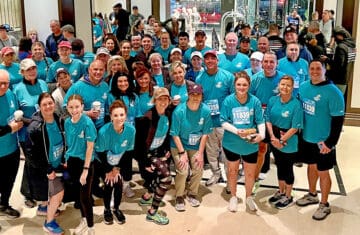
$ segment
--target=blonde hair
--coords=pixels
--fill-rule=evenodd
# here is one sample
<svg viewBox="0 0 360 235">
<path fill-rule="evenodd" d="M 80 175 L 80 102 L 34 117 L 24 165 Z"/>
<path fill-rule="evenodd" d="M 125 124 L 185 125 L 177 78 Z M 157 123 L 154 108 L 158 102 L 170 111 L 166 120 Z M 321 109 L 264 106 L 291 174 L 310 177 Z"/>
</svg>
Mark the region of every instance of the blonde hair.
<svg viewBox="0 0 360 235">
<path fill-rule="evenodd" d="M 127 74 L 129 74 L 129 71 L 126 64 L 125 60 L 122 56 L 118 55 L 113 55 L 115 56 L 111 56 L 107 63 L 107 67 L 108 73 L 111 77 L 113 75 L 111 69 L 112 65 L 114 62 L 115 61 L 119 61 L 123 69 L 120 72 Z"/>
</svg>

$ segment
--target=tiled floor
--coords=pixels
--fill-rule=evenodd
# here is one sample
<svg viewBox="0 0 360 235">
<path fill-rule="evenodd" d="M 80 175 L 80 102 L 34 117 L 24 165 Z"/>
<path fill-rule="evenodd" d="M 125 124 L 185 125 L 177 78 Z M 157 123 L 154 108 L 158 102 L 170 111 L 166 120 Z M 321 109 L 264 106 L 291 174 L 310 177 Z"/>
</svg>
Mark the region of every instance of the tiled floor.
<svg viewBox="0 0 360 235">
<path fill-rule="evenodd" d="M 317 206 L 315 205 L 303 208 L 293 206 L 284 210 L 276 210 L 267 203 L 267 198 L 275 192 L 274 186 L 276 186 L 275 166 L 271 165 L 271 170 L 266 179 L 261 182 L 263 186 L 258 191 L 255 200 L 260 208 L 255 214 L 245 210 L 243 185 L 239 184 L 238 188 L 239 206 L 237 213 L 231 213 L 227 211 L 229 196 L 223 192 L 224 184 L 220 184 L 206 188 L 203 183 L 200 190 L 202 198 L 202 205 L 197 208 L 191 208 L 187 203 L 185 212 L 177 212 L 174 208 L 174 189 L 169 190 L 165 198 L 166 206 L 161 209 L 170 217 L 170 225 L 161 226 L 145 221 L 146 208 L 138 206 L 137 202 L 144 191 L 139 184 L 135 188 L 136 196 L 132 199 L 124 199 L 121 206 L 127 220 L 125 224 L 121 225 L 115 224 L 106 226 L 102 221 L 103 206 L 101 200 L 97 200 L 94 209 L 96 234 L 125 234 L 129 235 L 146 234 L 256 234 L 335 234 L 359 234 L 360 228 L 360 172 L 359 152 L 357 149 L 360 137 L 360 127 L 345 127 L 337 149 L 338 155 L 338 167 L 346 195 L 341 190 L 340 181 L 336 179 L 334 171 L 331 172 L 333 183 L 329 200 L 332 206 L 332 212 L 325 221 L 314 221 L 311 217 Z M 43 217 L 36 216 L 36 209 L 28 209 L 24 207 L 22 197 L 18 190 L 22 173 L 21 167 L 11 199 L 11 204 L 21 211 L 22 215 L 20 219 L 10 220 L 5 217 L 0 217 L 0 223 L 2 227 L 0 234 L 32 234 L 43 234 L 42 225 L 44 221 Z M 66 230 L 66 234 L 70 234 L 79 222 L 79 211 L 73 208 L 72 204 L 68 204 L 58 219 L 59 224 Z M 297 199 L 302 196 L 307 187 L 306 167 L 295 168 L 295 175 L 294 194 Z M 204 179 L 208 176 L 210 172 L 204 172 Z M 134 175 L 135 183 L 138 177 Z"/>
</svg>

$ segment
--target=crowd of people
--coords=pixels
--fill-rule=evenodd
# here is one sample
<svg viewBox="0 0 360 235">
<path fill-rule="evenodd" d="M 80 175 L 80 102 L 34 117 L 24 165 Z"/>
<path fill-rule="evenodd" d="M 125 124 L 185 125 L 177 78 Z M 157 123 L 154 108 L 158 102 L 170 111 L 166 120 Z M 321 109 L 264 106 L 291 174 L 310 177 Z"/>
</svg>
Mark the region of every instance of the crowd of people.
<svg viewBox="0 0 360 235">
<path fill-rule="evenodd" d="M 200 186 L 205 164 L 209 164 L 212 175 L 205 183 L 207 188 L 227 178 L 226 193 L 231 194 L 228 210 L 236 213 L 238 204 L 237 181 L 240 168 L 245 176 L 245 203 L 250 211 L 257 211 L 255 195 L 269 168 L 271 152 L 275 158 L 279 188 L 268 200 L 275 208 L 284 209 L 296 202 L 291 193 L 295 177 L 293 167 L 296 162 L 308 163 L 309 192 L 296 201 L 297 206 L 320 204 L 312 218 L 323 221 L 331 212 L 328 197 L 331 185 L 330 171 L 336 163 L 335 148 L 341 133 L 345 109 L 344 96 L 337 85 L 348 85 L 347 65 L 351 63 L 347 56 L 355 46 L 349 33 L 341 26 L 334 26 L 330 38 L 324 37 L 320 21 L 311 21 L 306 35 L 300 38 L 302 29 L 291 24 L 286 27 L 282 36 L 277 25 L 270 25 L 269 34 L 253 38 L 249 24 L 242 24 L 240 38 L 236 32 L 229 32 L 225 38 L 226 49 L 221 54 L 206 45 L 207 36 L 203 30 L 196 31 L 192 48 L 188 32 L 167 31 L 153 16 L 149 16 L 147 24 L 135 5 L 131 15 L 117 3 L 110 17 L 113 21 L 113 32 L 106 33 L 101 26 L 101 18 L 93 19 L 95 54 L 85 50 L 83 41 L 74 36 L 75 28 L 69 24 L 62 27 L 57 19 L 50 22 L 51 33 L 44 44 L 38 40 L 35 29 L 28 32 L 32 44 L 26 56 L 20 58 L 13 47 L 17 45 L 10 36 L 5 40 L 6 29 L 0 25 L 0 38 L 5 44 L 1 46 L 0 85 L 0 139 L 2 146 L 0 150 L 0 214 L 13 218 L 19 218 L 21 214 L 8 203 L 19 166 L 21 147 L 25 160 L 21 189 L 27 207 L 37 207 L 37 215 L 45 216 L 44 229 L 52 234 L 63 234 L 64 230 L 55 221 L 61 201 L 72 202 L 81 212 L 80 224 L 75 229 L 75 234 L 94 234 L 93 195 L 104 199 L 104 224 L 123 223 L 127 220 L 120 208 L 123 193 L 126 197 L 135 197 L 132 188 L 133 160 L 137 161 L 145 192 L 139 200 L 139 206 L 149 206 L 145 219 L 161 225 L 169 224 L 169 218 L 158 209 L 172 182 L 170 164 L 175 166 L 175 210 L 186 211 L 186 199 L 191 207 L 201 206 Z M 335 53 L 332 58 L 317 41 L 321 37 L 325 44 L 334 41 Z M 316 184 L 319 178 L 321 197 L 317 195 Z M 220 166 L 222 161 L 225 167 L 225 173 Z"/>
</svg>

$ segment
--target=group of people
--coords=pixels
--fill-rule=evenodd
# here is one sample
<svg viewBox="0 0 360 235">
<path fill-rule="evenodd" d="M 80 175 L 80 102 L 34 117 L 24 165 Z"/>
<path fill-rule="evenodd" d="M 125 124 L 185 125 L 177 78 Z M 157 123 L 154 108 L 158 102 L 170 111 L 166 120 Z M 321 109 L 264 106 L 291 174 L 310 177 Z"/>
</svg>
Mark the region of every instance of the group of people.
<svg viewBox="0 0 360 235">
<path fill-rule="evenodd" d="M 113 43 L 104 42 L 94 54 L 84 51 L 84 44 L 81 39 L 67 40 L 53 35 L 56 43 L 51 58 L 45 56 L 46 49 L 40 41 L 32 44 L 32 58 L 26 58 L 17 63 L 14 49 L 10 47 L 1 48 L 0 85 L 0 103 L 4 111 L 0 113 L 0 140 L 4 147 L 0 149 L 1 213 L 13 218 L 19 217 L 20 213 L 8 204 L 19 165 L 21 146 L 25 159 L 21 191 L 25 198 L 25 206 L 37 207 L 37 215 L 47 216 L 43 228 L 53 234 L 64 234 L 54 218 L 59 214 L 58 207 L 63 200 L 75 202 L 74 207 L 81 210 L 81 221 L 75 230 L 75 234 L 94 234 L 93 205 L 92 193 L 104 200 L 104 224 L 123 223 L 127 220 L 120 209 L 122 195 L 134 197 L 131 187 L 133 158 L 137 161 L 145 192 L 138 203 L 142 206 L 150 206 L 145 219 L 165 226 L 169 221 L 168 217 L 157 210 L 172 182 L 169 165 L 173 162 L 176 170 L 175 183 L 175 210 L 186 211 L 186 199 L 191 207 L 198 207 L 201 203 L 200 187 L 205 161 L 209 164 L 212 175 L 205 183 L 207 187 L 222 181 L 224 172 L 227 180 L 226 192 L 231 194 L 228 210 L 236 213 L 238 204 L 237 183 L 240 165 L 245 175 L 245 202 L 249 211 L 257 211 L 257 205 L 254 196 L 259 186 L 260 175 L 268 171 L 271 151 L 275 159 L 279 188 L 268 201 L 280 210 L 295 204 L 291 192 L 295 178 L 293 168 L 295 162 L 308 163 L 309 193 L 295 202 L 299 206 L 320 204 L 312 218 L 319 220 L 325 219 L 331 210 L 328 200 L 331 184 L 329 171 L 336 163 L 335 147 L 339 138 L 344 118 L 344 98 L 340 91 L 326 75 L 325 60 L 312 54 L 306 46 L 298 44 L 298 35 L 292 26 L 285 28 L 283 38 L 273 32 L 255 39 L 249 37 L 249 25 L 243 25 L 240 40 L 235 32 L 229 32 L 225 38 L 226 49 L 222 54 L 206 46 L 206 33 L 200 29 L 194 34 L 195 46 L 190 47 L 188 33 L 178 33 L 178 44 L 173 46 L 170 34 L 154 21 L 154 34 L 133 34 L 130 40 L 118 41 L 116 36 L 106 35 Z M 333 33 L 339 48 L 345 28 Z M 316 183 L 320 179 L 321 200 L 317 196 Z M 155 47 L 157 30 L 161 32 L 159 46 Z M 57 21 L 50 21 L 51 29 L 60 28 Z M 220 167 L 220 162 L 224 162 L 225 172 Z M 331 64 L 337 60 L 327 60 Z"/>
</svg>

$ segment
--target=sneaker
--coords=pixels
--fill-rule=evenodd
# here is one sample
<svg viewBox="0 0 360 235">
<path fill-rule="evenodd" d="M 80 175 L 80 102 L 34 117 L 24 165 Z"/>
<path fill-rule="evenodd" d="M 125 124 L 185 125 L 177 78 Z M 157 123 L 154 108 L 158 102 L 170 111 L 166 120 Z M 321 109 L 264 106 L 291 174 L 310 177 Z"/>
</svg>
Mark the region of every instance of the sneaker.
<svg viewBox="0 0 360 235">
<path fill-rule="evenodd" d="M 81 218 L 80 224 L 75 228 L 74 233 L 76 235 L 80 235 L 82 234 L 88 229 L 86 220 L 85 218 Z"/>
<path fill-rule="evenodd" d="M 299 206 L 305 206 L 313 204 L 318 204 L 319 202 L 318 196 L 316 195 L 314 196 L 309 193 L 306 194 L 301 198 L 296 201 L 296 204 Z"/>
<path fill-rule="evenodd" d="M 47 206 L 38 205 L 37 212 L 35 213 L 39 216 L 46 216 L 47 214 Z"/>
<path fill-rule="evenodd" d="M 284 209 L 288 207 L 293 205 L 294 204 L 293 197 L 288 198 L 287 196 L 283 196 L 274 206 L 276 207 L 274 208 L 280 209 Z"/>
<path fill-rule="evenodd" d="M 47 232 L 52 235 L 60 235 L 64 234 L 64 230 L 59 226 L 55 220 L 50 221 L 52 222 L 46 223 L 46 220 L 43 227 L 43 229 L 46 233 Z"/>
<path fill-rule="evenodd" d="M 272 204 L 276 204 L 281 198 L 282 200 L 283 195 L 284 196 L 286 195 L 279 192 L 281 191 L 277 191 L 273 196 L 268 199 L 268 202 Z"/>
<path fill-rule="evenodd" d="M 248 206 L 249 210 L 254 212 L 257 211 L 257 206 L 252 197 L 250 196 L 246 198 L 246 205 Z"/>
<path fill-rule="evenodd" d="M 34 208 L 37 204 L 35 200 L 31 199 L 26 199 L 24 203 L 27 208 Z"/>
<path fill-rule="evenodd" d="M 180 212 L 186 211 L 185 210 L 185 203 L 184 198 L 180 196 L 181 197 L 176 197 L 175 204 L 175 209 Z"/>
<path fill-rule="evenodd" d="M 232 196 L 230 199 L 228 209 L 230 212 L 235 212 L 237 211 L 238 201 L 238 200 L 236 196 Z"/>
<path fill-rule="evenodd" d="M 141 206 L 145 206 L 152 205 L 152 202 L 153 198 L 151 197 L 147 199 L 146 199 L 142 196 L 139 202 L 140 207 Z"/>
<path fill-rule="evenodd" d="M 231 194 L 230 186 L 228 184 L 228 182 L 225 188 L 226 195 L 227 194 Z"/>
<path fill-rule="evenodd" d="M 196 197 L 195 195 L 189 195 L 188 194 L 187 199 L 189 203 L 192 207 L 196 207 L 200 206 L 200 202 Z"/>
<path fill-rule="evenodd" d="M 5 215 L 9 218 L 13 218 L 12 219 L 20 217 L 20 212 L 14 209 L 10 206 L 5 206 L 1 205 L 0 208 L 0 215 Z"/>
<path fill-rule="evenodd" d="M 133 190 L 131 188 L 129 184 L 128 184 L 124 186 L 123 191 L 123 192 L 127 198 L 131 198 L 135 196 L 135 194 Z"/>
<path fill-rule="evenodd" d="M 266 179 L 267 175 L 267 173 L 260 173 L 259 176 L 259 180 L 262 180 Z"/>
<path fill-rule="evenodd" d="M 144 199 L 142 196 L 138 204 L 141 206 L 147 206 L 152 205 L 153 197 L 148 198 L 150 199 Z M 161 201 L 160 205 L 158 206 L 163 207 L 165 206 L 165 202 Z"/>
<path fill-rule="evenodd" d="M 157 212 L 156 211 L 154 215 L 150 214 L 150 212 L 148 212 L 146 218 L 147 221 L 153 222 L 159 225 L 167 225 L 169 223 L 169 219 L 166 217 Z"/>
<path fill-rule="evenodd" d="M 256 180 L 254 183 L 252 192 L 252 196 L 255 196 L 260 186 L 260 184 L 259 180 Z"/>
<path fill-rule="evenodd" d="M 120 224 L 124 224 L 126 220 L 125 216 L 124 215 L 121 210 L 117 209 L 118 210 L 114 210 L 113 213 L 115 215 L 115 219 L 116 218 L 118 223 Z"/>
<path fill-rule="evenodd" d="M 221 175 L 219 174 L 213 174 L 208 180 L 205 184 L 206 186 L 210 186 L 214 184 L 218 183 L 221 177 Z"/>
<path fill-rule="evenodd" d="M 329 204 L 327 202 L 327 205 L 322 203 L 320 203 L 318 208 L 315 212 L 312 217 L 315 220 L 322 220 L 326 218 L 331 212 L 331 209 Z"/>
<path fill-rule="evenodd" d="M 113 217 L 112 213 L 110 209 L 105 209 L 104 212 L 104 223 L 108 225 L 114 224 L 113 223 Z"/>
</svg>

